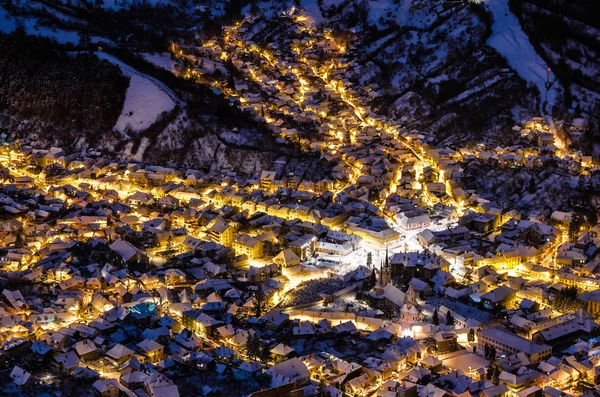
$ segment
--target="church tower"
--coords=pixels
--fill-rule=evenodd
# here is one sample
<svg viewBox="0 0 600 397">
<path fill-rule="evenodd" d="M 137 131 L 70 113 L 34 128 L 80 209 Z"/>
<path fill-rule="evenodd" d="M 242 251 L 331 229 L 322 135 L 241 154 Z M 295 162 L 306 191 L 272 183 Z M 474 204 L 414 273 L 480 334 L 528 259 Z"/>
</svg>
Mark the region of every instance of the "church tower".
<svg viewBox="0 0 600 397">
<path fill-rule="evenodd" d="M 380 267 L 379 287 L 382 289 L 385 288 L 386 285 L 391 282 L 391 267 L 390 265 L 388 251 L 386 247 L 386 253 L 385 262 L 382 263 Z"/>
</svg>

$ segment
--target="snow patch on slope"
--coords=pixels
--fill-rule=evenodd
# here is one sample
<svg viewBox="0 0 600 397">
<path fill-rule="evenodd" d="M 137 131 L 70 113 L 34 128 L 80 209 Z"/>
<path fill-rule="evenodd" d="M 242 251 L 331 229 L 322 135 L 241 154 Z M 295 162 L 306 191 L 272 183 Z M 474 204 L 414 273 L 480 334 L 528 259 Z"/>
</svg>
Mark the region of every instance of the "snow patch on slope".
<svg viewBox="0 0 600 397">
<path fill-rule="evenodd" d="M 120 132 L 124 132 L 128 126 L 134 132 L 141 131 L 151 126 L 163 112 L 167 112 L 173 109 L 179 101 L 174 93 L 165 85 L 161 82 L 149 76 L 139 72 L 110 54 L 100 52 L 95 54 L 100 58 L 108 61 L 120 67 L 124 75 L 130 77 L 130 84 L 126 94 L 126 97 L 121 114 L 114 128 Z"/>
<path fill-rule="evenodd" d="M 544 107 L 545 102 L 547 102 L 549 113 L 558 99 L 558 93 L 557 89 L 559 84 L 557 80 L 548 90 L 546 86 L 548 66 L 542 58 L 536 53 L 527 36 L 521 28 L 519 21 L 516 17 L 510 10 L 508 4 L 508 0 L 485 0 L 487 6 L 491 11 L 494 18 L 494 22 L 492 26 L 492 34 L 488 40 L 488 44 L 494 48 L 504 56 L 508 61 L 510 65 L 524 80 L 538 88 L 541 98 L 541 112 L 546 113 Z M 555 78 L 552 74 L 551 79 Z"/>
<path fill-rule="evenodd" d="M 402 0 L 402 4 L 400 8 L 396 18 L 399 25 L 400 26 L 406 26 L 408 25 L 410 14 L 409 16 L 410 9 L 412 5 L 412 0 Z"/>
<path fill-rule="evenodd" d="M 162 54 L 158 53 L 153 54 L 149 53 L 141 53 L 145 60 L 154 65 L 161 68 L 169 71 L 173 73 L 176 73 L 177 62 L 172 59 L 169 54 L 165 53 Z"/>
</svg>

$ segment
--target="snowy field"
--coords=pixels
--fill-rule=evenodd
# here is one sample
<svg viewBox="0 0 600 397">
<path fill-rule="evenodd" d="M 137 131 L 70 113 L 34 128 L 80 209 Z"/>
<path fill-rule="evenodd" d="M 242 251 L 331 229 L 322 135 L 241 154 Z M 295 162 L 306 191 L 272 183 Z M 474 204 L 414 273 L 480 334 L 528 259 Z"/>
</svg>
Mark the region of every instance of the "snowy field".
<svg viewBox="0 0 600 397">
<path fill-rule="evenodd" d="M 157 53 L 153 54 L 149 53 L 141 53 L 145 60 L 160 68 L 167 70 L 173 73 L 176 73 L 177 62 L 171 59 L 170 55 L 167 53 Z"/>
<path fill-rule="evenodd" d="M 100 52 L 95 54 L 101 59 L 104 59 L 120 67 L 124 75 L 130 77 L 130 85 L 127 91 L 124 105 L 120 116 L 114 128 L 120 132 L 124 132 L 128 126 L 132 131 L 137 132 L 141 131 L 151 126 L 163 112 L 167 112 L 173 109 L 178 102 L 178 100 L 174 93 L 166 86 L 158 80 L 139 72 L 110 54 Z"/>
<path fill-rule="evenodd" d="M 510 10 L 508 4 L 508 0 L 485 0 L 488 9 L 492 12 L 494 20 L 492 27 L 493 32 L 491 36 L 488 40 L 488 44 L 494 48 L 507 59 L 510 65 L 524 80 L 538 88 L 540 92 L 542 106 L 546 101 L 549 106 L 547 111 L 550 112 L 552 107 L 557 101 L 558 94 L 557 90 L 558 86 L 558 81 L 549 89 L 546 88 L 548 66 L 536 52 L 529 40 L 527 36 L 523 31 L 517 18 Z M 554 75 L 550 76 L 551 81 L 555 79 Z M 546 113 L 542 107 L 540 112 Z"/>
</svg>

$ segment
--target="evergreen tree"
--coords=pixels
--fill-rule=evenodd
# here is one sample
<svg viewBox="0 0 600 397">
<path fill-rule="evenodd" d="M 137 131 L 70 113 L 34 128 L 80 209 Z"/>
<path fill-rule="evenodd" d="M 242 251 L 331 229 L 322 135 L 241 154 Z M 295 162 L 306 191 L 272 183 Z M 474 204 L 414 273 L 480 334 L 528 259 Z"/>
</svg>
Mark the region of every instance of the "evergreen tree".
<svg viewBox="0 0 600 397">
<path fill-rule="evenodd" d="M 451 312 L 449 311 L 448 310 L 446 317 L 446 325 L 453 325 L 455 324 L 455 320 Z"/>
<path fill-rule="evenodd" d="M 487 359 L 489 359 L 490 351 L 490 347 L 488 343 L 485 343 L 484 350 L 484 357 Z"/>
<path fill-rule="evenodd" d="M 263 342 L 260 353 L 260 358 L 261 362 L 266 363 L 271 359 L 271 354 L 270 349 L 268 344 L 264 343 Z"/>
<path fill-rule="evenodd" d="M 498 385 L 499 383 L 499 377 L 502 371 L 502 370 L 498 362 L 494 359 L 492 359 L 489 366 L 488 367 L 486 374 L 486 379 L 491 380 L 494 385 Z"/>
<path fill-rule="evenodd" d="M 331 397 L 331 396 L 330 392 L 326 390 L 326 386 L 325 385 L 322 381 L 318 383 L 317 389 L 317 393 L 316 391 L 315 397 Z"/>
<path fill-rule="evenodd" d="M 472 327 L 469 331 L 468 336 L 468 342 L 474 342 L 475 340 L 475 333 L 473 328 Z"/>
<path fill-rule="evenodd" d="M 569 241 L 575 243 L 578 239 L 581 234 L 581 229 L 584 224 L 584 220 L 583 216 L 577 213 L 574 213 L 571 220 L 569 224 L 569 231 L 568 229 L 569 237 Z"/>
<path fill-rule="evenodd" d="M 254 303 L 255 315 L 257 318 L 261 317 L 262 313 L 263 305 L 265 300 L 265 296 L 264 292 L 262 288 L 262 284 L 259 284 L 256 292 L 254 296 Z"/>
<path fill-rule="evenodd" d="M 250 360 L 254 360 L 261 352 L 261 347 L 262 343 L 260 338 L 258 334 L 256 333 L 251 333 L 248 338 L 246 346 L 246 351 L 247 355 Z"/>
<path fill-rule="evenodd" d="M 377 284 L 377 280 L 376 271 L 373 269 L 371 274 L 369 278 L 368 289 L 369 290 L 373 289 L 376 285 Z"/>
<path fill-rule="evenodd" d="M 583 303 L 578 299 L 578 292 L 577 287 L 573 286 L 571 287 L 567 287 L 559 291 L 551 302 L 552 304 L 552 308 L 557 311 L 563 313 L 572 313 L 578 310 L 583 307 Z"/>
<path fill-rule="evenodd" d="M 435 308 L 432 317 L 432 324 L 436 326 L 439 325 L 439 316 L 437 308 Z"/>
<path fill-rule="evenodd" d="M 366 264 L 367 268 L 372 269 L 372 253 L 369 251 L 367 254 L 366 260 Z"/>
</svg>

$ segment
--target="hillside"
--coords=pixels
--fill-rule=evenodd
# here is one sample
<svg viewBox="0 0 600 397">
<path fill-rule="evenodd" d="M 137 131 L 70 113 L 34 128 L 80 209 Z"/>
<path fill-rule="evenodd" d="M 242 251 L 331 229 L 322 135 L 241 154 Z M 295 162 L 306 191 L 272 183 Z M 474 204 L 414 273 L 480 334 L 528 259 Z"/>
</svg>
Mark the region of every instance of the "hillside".
<svg viewBox="0 0 600 397">
<path fill-rule="evenodd" d="M 589 131 L 580 139 L 568 135 L 567 139 L 574 142 L 575 146 L 587 153 L 600 154 L 600 147 L 597 143 L 600 139 L 598 124 L 600 116 L 600 37 L 600 24 L 596 16 L 600 14 L 600 2 L 584 0 L 560 0 L 544 1 L 532 0 L 520 1 L 510 0 L 510 8 L 516 15 L 536 50 L 553 71 L 564 88 L 563 107 L 567 112 L 564 116 L 568 123 L 575 117 L 583 117 L 591 121 Z"/>
<path fill-rule="evenodd" d="M 538 115 L 547 116 L 557 134 L 564 134 L 572 117 L 587 117 L 595 127 L 598 72 L 595 47 L 598 37 L 595 22 L 584 16 L 590 2 L 555 0 L 542 11 L 542 1 L 450 2 L 439 0 L 379 0 L 375 1 L 325 0 L 282 2 L 246 1 L 126 1 L 74 2 L 26 0 L 5 2 L 1 7 L 0 30 L 8 33 L 21 26 L 26 33 L 51 38 L 62 52 L 104 49 L 100 56 L 116 64 L 131 84 L 116 96 L 121 99 L 99 105 L 108 116 L 93 127 L 105 137 L 100 143 L 71 138 L 78 133 L 62 126 L 61 134 L 70 139 L 55 139 L 52 144 L 91 146 L 138 161 L 173 162 L 190 166 L 255 173 L 280 156 L 306 161 L 297 144 L 277 142 L 263 121 L 229 105 L 226 95 L 212 90 L 215 85 L 231 87 L 245 77 L 225 62 L 201 56 L 206 43 L 222 43 L 224 28 L 250 14 L 255 16 L 247 38 L 262 46 L 270 46 L 297 34 L 282 15 L 295 6 L 305 10 L 312 25 L 318 24 L 346 42 L 349 50 L 339 61 L 349 63 L 342 78 L 374 114 L 395 120 L 407 129 L 423 133 L 426 141 L 439 146 L 458 147 L 478 142 L 494 145 L 518 144 L 522 140 L 511 128 L 522 120 Z M 168 54 L 173 43 L 195 50 L 197 58 L 177 59 Z M 557 41 L 549 23 L 558 16 L 569 16 L 560 25 L 565 38 Z M 191 76 L 191 65 L 202 75 Z M 23 120 L 12 120 L 13 125 L 24 125 Z M 34 122 L 27 131 L 41 128 Z"/>
</svg>

